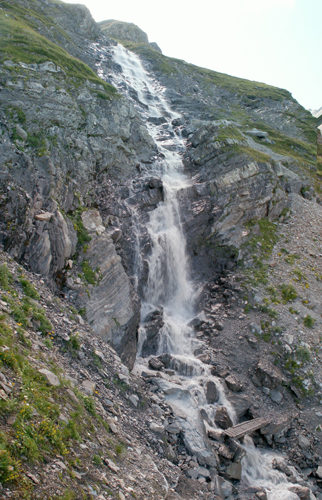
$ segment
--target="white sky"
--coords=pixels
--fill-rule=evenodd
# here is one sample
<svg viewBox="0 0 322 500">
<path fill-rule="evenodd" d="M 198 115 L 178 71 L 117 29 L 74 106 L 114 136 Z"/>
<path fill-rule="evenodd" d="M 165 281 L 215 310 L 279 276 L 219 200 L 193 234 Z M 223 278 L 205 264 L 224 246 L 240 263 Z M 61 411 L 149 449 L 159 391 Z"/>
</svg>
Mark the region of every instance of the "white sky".
<svg viewBox="0 0 322 500">
<path fill-rule="evenodd" d="M 156 41 L 165 55 L 178 58 L 194 64 L 228 74 L 277 86 L 289 90 L 295 99 L 306 108 L 317 109 L 322 106 L 322 43 L 321 39 L 322 9 L 322 0 L 193 0 L 160 0 L 156 1 L 146 0 L 77 0 L 68 0 L 72 3 L 82 3 L 87 5 L 96 21 L 112 19 L 135 23 L 148 34 L 149 41 Z"/>
</svg>

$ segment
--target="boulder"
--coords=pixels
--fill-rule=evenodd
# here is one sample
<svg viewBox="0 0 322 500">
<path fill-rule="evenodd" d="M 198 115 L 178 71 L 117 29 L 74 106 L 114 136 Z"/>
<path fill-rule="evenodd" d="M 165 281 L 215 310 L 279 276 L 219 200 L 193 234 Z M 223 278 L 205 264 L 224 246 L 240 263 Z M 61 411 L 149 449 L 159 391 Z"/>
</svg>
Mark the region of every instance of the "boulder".
<svg viewBox="0 0 322 500">
<path fill-rule="evenodd" d="M 243 387 L 242 383 L 234 376 L 233 375 L 229 375 L 229 376 L 225 378 L 225 383 L 226 381 L 227 386 L 230 390 L 234 392 L 238 392 L 242 391 Z"/>
<path fill-rule="evenodd" d="M 59 386 L 60 384 L 59 378 L 53 373 L 50 371 L 46 369 L 39 369 L 38 372 L 42 374 L 45 378 L 48 384 L 52 386 Z"/>
<path fill-rule="evenodd" d="M 233 423 L 230 417 L 226 408 L 225 407 L 221 407 L 216 410 L 215 419 L 215 423 L 220 427 L 223 429 L 227 429 L 233 425 Z"/>
<path fill-rule="evenodd" d="M 291 486 L 287 489 L 290 491 L 296 494 L 300 499 L 301 500 L 310 500 L 311 496 L 311 492 L 310 488 L 306 487 L 297 484 L 292 486 Z"/>
<path fill-rule="evenodd" d="M 262 358 L 258 361 L 255 372 L 258 379 L 262 385 L 269 388 L 269 389 L 273 389 L 282 384 L 286 380 L 282 373 L 280 369 L 272 364 L 267 358 Z"/>
<path fill-rule="evenodd" d="M 209 380 L 206 385 L 206 399 L 208 404 L 212 404 L 218 401 L 219 397 L 219 393 L 216 385 L 213 381 Z"/>
</svg>

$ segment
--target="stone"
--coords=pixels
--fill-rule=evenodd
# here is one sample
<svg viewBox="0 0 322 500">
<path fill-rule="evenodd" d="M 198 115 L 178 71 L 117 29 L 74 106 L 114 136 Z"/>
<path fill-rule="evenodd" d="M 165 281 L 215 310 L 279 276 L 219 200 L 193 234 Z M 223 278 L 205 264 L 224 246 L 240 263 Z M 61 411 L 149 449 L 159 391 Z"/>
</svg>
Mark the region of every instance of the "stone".
<svg viewBox="0 0 322 500">
<path fill-rule="evenodd" d="M 226 471 L 228 475 L 229 475 L 231 479 L 235 479 L 240 480 L 242 475 L 242 467 L 241 462 L 237 463 L 233 462 L 227 467 Z"/>
<path fill-rule="evenodd" d="M 249 328 L 251 332 L 251 333 L 255 334 L 255 333 L 259 335 L 262 333 L 261 326 L 255 323 L 251 323 L 249 326 Z"/>
<path fill-rule="evenodd" d="M 311 443 L 307 437 L 301 434 L 301 435 L 298 436 L 298 442 L 299 446 L 303 449 L 308 449 L 311 445 Z"/>
<path fill-rule="evenodd" d="M 108 467 L 109 467 L 111 471 L 117 474 L 120 469 L 112 460 L 105 458 L 104 457 L 104 461 Z"/>
<path fill-rule="evenodd" d="M 274 389 L 270 392 L 270 396 L 272 400 L 272 401 L 278 404 L 282 404 L 281 403 L 283 399 L 283 395 L 280 392 L 275 389 Z"/>
<path fill-rule="evenodd" d="M 94 381 L 88 380 L 84 380 L 81 385 L 81 389 L 87 394 L 92 396 L 95 390 L 96 384 Z"/>
<path fill-rule="evenodd" d="M 53 373 L 50 371 L 46 369 L 39 369 L 38 372 L 42 374 L 45 378 L 48 384 L 54 386 L 59 386 L 60 384 L 59 378 Z"/>
<path fill-rule="evenodd" d="M 102 227 L 102 219 L 100 215 L 98 210 L 87 210 L 83 212 L 82 212 L 81 216 L 83 224 L 85 228 L 88 232 L 96 232 L 101 225 Z M 104 230 L 105 232 L 105 227 Z"/>
<path fill-rule="evenodd" d="M 296 494 L 300 499 L 301 500 L 310 500 L 311 496 L 311 492 L 310 488 L 299 485 L 294 485 L 289 487 L 288 486 L 288 490 Z"/>
<path fill-rule="evenodd" d="M 214 328 L 219 331 L 222 331 L 224 328 L 224 324 L 222 322 L 216 321 L 214 325 Z"/>
<path fill-rule="evenodd" d="M 225 436 L 224 432 L 222 430 L 216 429 L 208 429 L 207 434 L 209 438 L 215 441 L 222 442 L 224 442 Z"/>
<path fill-rule="evenodd" d="M 232 375 L 230 375 L 224 379 L 226 383 L 228 388 L 234 392 L 238 392 L 242 391 L 243 387 L 242 383 L 235 377 Z"/>
<path fill-rule="evenodd" d="M 216 424 L 223 429 L 227 429 L 233 425 L 233 423 L 230 417 L 226 408 L 225 407 L 221 407 L 216 410 L 215 419 Z"/>
<path fill-rule="evenodd" d="M 228 481 L 224 480 L 221 485 L 222 493 L 223 491 L 224 498 L 226 498 L 233 493 L 233 488 L 232 484 Z"/>
<path fill-rule="evenodd" d="M 206 384 L 206 399 L 208 404 L 213 404 L 217 402 L 219 398 L 219 393 L 216 385 L 213 381 L 209 380 Z"/>
<path fill-rule="evenodd" d="M 319 466 L 318 467 L 316 471 L 315 474 L 319 479 L 322 479 L 322 466 L 321 465 Z"/>
<path fill-rule="evenodd" d="M 133 394 L 129 396 L 129 400 L 136 408 L 138 405 L 139 401 L 139 397 L 137 395 Z"/>
<path fill-rule="evenodd" d="M 268 389 L 273 389 L 282 384 L 285 380 L 280 369 L 274 365 L 268 360 L 266 358 L 262 358 L 258 361 L 255 372 L 257 377 L 263 386 L 270 388 Z"/>
<path fill-rule="evenodd" d="M 19 137 L 24 141 L 26 141 L 28 137 L 28 135 L 26 131 L 18 124 L 15 125 L 16 129 L 16 132 Z"/>
<path fill-rule="evenodd" d="M 43 222 L 49 222 L 54 216 L 54 214 L 50 212 L 45 212 L 43 213 L 37 214 L 35 215 L 35 219 Z"/>
<path fill-rule="evenodd" d="M 290 346 L 294 343 L 294 336 L 290 334 L 284 334 L 283 337 L 284 341 Z"/>
<path fill-rule="evenodd" d="M 156 422 L 151 422 L 149 426 L 151 431 L 157 434 L 163 435 L 164 433 L 164 427 L 161 425 L 154 423 Z"/>
<path fill-rule="evenodd" d="M 160 370 L 164 369 L 164 365 L 160 359 L 153 357 L 149 359 L 149 368 L 153 369 L 154 370 Z"/>
</svg>

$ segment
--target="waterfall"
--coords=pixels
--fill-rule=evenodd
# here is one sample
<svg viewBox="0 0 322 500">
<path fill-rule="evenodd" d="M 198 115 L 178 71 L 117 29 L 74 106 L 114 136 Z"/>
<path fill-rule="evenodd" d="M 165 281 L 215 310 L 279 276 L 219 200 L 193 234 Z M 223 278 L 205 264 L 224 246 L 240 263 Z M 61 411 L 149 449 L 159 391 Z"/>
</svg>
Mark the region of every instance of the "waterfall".
<svg viewBox="0 0 322 500">
<path fill-rule="evenodd" d="M 298 500 L 298 495 L 288 490 L 291 485 L 287 480 L 285 474 L 272 468 L 272 462 L 274 458 L 281 458 L 280 456 L 271 452 L 261 452 L 255 448 L 252 439 L 246 435 L 244 448 L 246 452 L 246 456 L 242 460 L 242 483 L 253 486 L 265 489 L 268 500 Z"/>
<path fill-rule="evenodd" d="M 216 429 L 215 418 L 216 410 L 224 405 L 233 424 L 237 423 L 236 412 L 227 398 L 221 380 L 211 375 L 211 369 L 193 356 L 194 346 L 199 342 L 193 338 L 192 328 L 188 325 L 194 314 L 194 290 L 189 277 L 189 267 L 178 199 L 181 191 L 189 185 L 189 179 L 184 175 L 181 155 L 185 147 L 182 137 L 175 130 L 172 123 L 174 119 L 180 119 L 180 115 L 171 110 L 164 96 L 164 88 L 147 73 L 138 56 L 118 44 L 113 49 L 114 61 L 123 69 L 118 73 L 113 73 L 110 77 L 119 90 L 127 95 L 145 119 L 150 134 L 158 147 L 159 155 L 149 170 L 148 175 L 156 175 L 162 180 L 164 199 L 150 214 L 147 228 L 152 247 L 148 262 L 149 268 L 147 283 L 143 292 L 141 317 L 142 321 L 139 331 L 139 355 L 146 338 L 145 319 L 151 311 L 162 310 L 163 318 L 157 354 L 171 353 L 170 369 L 176 372 L 175 380 L 165 377 L 155 377 L 156 383 L 165 396 L 184 432 L 185 443 L 191 455 L 195 455 L 202 464 L 215 466 L 215 457 L 207 443 L 206 430 Z M 261 488 L 266 491 L 268 500 L 297 500 L 298 496 L 289 490 L 290 484 L 283 473 L 273 469 L 272 461 L 276 454 L 257 450 L 251 439 L 246 437 L 244 447 L 246 454 L 242 461 L 242 476 L 241 485 L 246 488 L 250 486 Z M 210 382 L 216 387 L 217 396 L 211 402 L 207 396 L 207 388 Z M 137 252 L 140 252 L 138 225 L 135 231 Z M 138 224 L 139 215 L 134 213 L 134 221 Z M 137 259 L 138 268 L 142 268 L 139 255 Z M 146 361 L 140 360 L 143 364 L 145 370 Z"/>
<path fill-rule="evenodd" d="M 183 173 L 183 165 L 180 153 L 184 150 L 184 143 L 182 138 L 175 133 L 172 121 L 181 115 L 172 111 L 163 95 L 164 90 L 158 83 L 154 81 L 144 68 L 138 56 L 118 44 L 114 49 L 114 59 L 122 68 L 121 75 L 114 77 L 116 85 L 131 98 L 147 122 L 149 132 L 157 144 L 160 159 L 156 161 L 150 171 L 162 179 L 164 199 L 151 214 L 147 227 L 152 245 L 152 250 L 148 260 L 149 268 L 148 280 L 144 292 L 142 308 L 142 321 L 151 310 L 162 307 L 164 324 L 160 338 L 159 353 L 168 352 L 175 354 L 191 354 L 190 338 L 192 334 L 191 328 L 187 324 L 193 313 L 193 288 L 189 278 L 189 267 L 186 252 L 186 243 L 182 228 L 178 197 L 178 193 L 188 185 L 188 180 Z"/>
</svg>

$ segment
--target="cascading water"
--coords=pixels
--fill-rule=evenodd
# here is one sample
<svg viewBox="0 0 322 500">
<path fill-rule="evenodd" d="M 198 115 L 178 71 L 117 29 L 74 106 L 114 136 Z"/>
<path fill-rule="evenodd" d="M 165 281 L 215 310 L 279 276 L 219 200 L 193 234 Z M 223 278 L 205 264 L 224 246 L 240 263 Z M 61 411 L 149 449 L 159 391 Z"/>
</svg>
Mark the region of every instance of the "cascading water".
<svg viewBox="0 0 322 500">
<path fill-rule="evenodd" d="M 196 342 L 193 338 L 192 331 L 188 324 L 193 315 L 194 290 L 189 278 L 189 267 L 186 252 L 186 243 L 182 229 L 178 199 L 178 193 L 189 185 L 189 180 L 183 175 L 183 166 L 180 154 L 184 149 L 184 143 L 181 137 L 174 132 L 172 121 L 181 116 L 171 110 L 163 95 L 164 89 L 152 79 L 144 68 L 138 56 L 118 45 L 113 48 L 114 61 L 122 68 L 121 72 L 110 76 L 115 85 L 130 98 L 145 118 L 149 132 L 158 147 L 159 155 L 149 171 L 149 175 L 154 174 L 162 179 L 164 199 L 151 213 L 147 227 L 152 246 L 152 250 L 149 259 L 149 274 L 142 301 L 142 322 L 152 310 L 163 308 L 163 324 L 157 354 L 171 353 L 171 368 L 177 373 L 176 380 L 156 379 L 160 389 L 173 409 L 186 437 L 196 447 L 190 452 L 195 453 L 201 463 L 214 465 L 214 457 L 205 443 L 205 431 L 216 426 L 213 422 L 216 409 L 220 406 L 225 406 L 233 423 L 237 423 L 235 411 L 226 396 L 220 380 L 210 374 L 210 368 L 199 361 L 192 354 Z M 269 500 L 296 500 L 299 496 L 287 490 L 290 485 L 283 473 L 273 470 L 271 463 L 271 455 L 257 450 L 249 439 L 245 444 L 246 457 L 242 461 L 243 468 L 242 484 L 247 485 L 259 486 L 265 490 Z M 217 387 L 217 401 L 210 404 L 206 396 L 206 388 L 210 381 Z M 139 354 L 145 339 L 145 329 L 143 324 L 140 329 Z M 137 227 L 137 251 L 139 251 L 139 232 Z M 139 358 L 137 365 L 145 362 Z M 202 424 L 201 411 L 205 420 Z"/>
<path fill-rule="evenodd" d="M 177 193 L 188 185 L 188 181 L 182 172 L 183 168 L 180 152 L 184 150 L 183 139 L 175 134 L 171 122 L 181 115 L 172 111 L 163 96 L 163 89 L 153 81 L 144 68 L 138 57 L 118 44 L 114 49 L 114 60 L 122 67 L 122 75 L 115 79 L 118 87 L 124 89 L 125 84 L 130 87 L 130 92 L 140 110 L 147 120 L 149 131 L 158 146 L 160 160 L 155 162 L 151 171 L 161 177 L 163 186 L 164 200 L 151 214 L 147 227 L 152 244 L 152 250 L 149 260 L 149 273 L 142 304 L 142 320 L 151 311 L 161 306 L 163 310 L 164 325 L 160 339 L 159 352 L 170 352 L 174 354 L 191 354 L 190 341 L 191 329 L 187 324 L 193 313 L 193 289 L 189 279 L 185 240 L 182 230 Z M 133 88 L 135 92 L 133 97 Z"/>
</svg>

